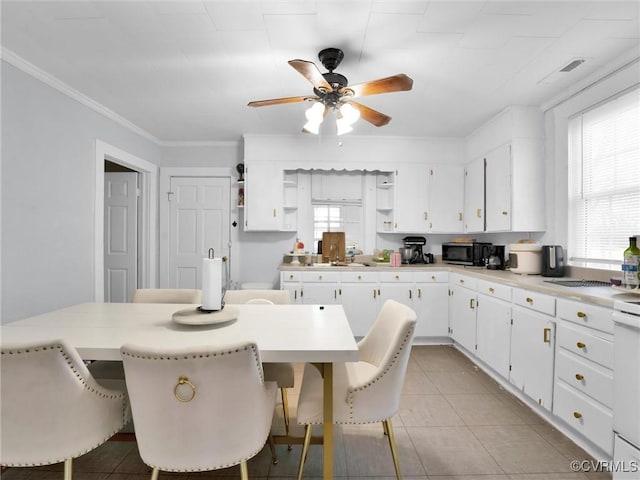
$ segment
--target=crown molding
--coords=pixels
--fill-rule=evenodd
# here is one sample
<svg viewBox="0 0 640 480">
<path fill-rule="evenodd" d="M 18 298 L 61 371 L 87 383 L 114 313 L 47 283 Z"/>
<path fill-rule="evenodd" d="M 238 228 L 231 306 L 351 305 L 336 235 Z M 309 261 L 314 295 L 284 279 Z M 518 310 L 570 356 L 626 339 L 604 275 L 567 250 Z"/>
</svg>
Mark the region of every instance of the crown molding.
<svg viewBox="0 0 640 480">
<path fill-rule="evenodd" d="M 173 148 L 186 147 L 221 147 L 234 148 L 239 146 L 243 142 L 240 140 L 235 141 L 231 140 L 229 141 L 160 141 L 159 145 L 163 147 Z"/>
<path fill-rule="evenodd" d="M 0 58 L 20 70 L 73 99 L 97 113 L 115 122 L 159 146 L 163 143 L 157 138 L 145 130 L 139 127 L 123 117 L 71 87 L 57 78 L 32 64 L 10 50 L 2 46 L 0 52 Z"/>
</svg>

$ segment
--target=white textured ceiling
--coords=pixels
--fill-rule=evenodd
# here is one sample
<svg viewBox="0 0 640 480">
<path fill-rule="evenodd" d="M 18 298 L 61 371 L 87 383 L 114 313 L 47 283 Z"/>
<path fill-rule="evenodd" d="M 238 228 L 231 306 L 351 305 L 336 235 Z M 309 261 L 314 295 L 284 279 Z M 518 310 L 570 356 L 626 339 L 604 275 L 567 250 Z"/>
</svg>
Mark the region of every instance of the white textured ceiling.
<svg viewBox="0 0 640 480">
<path fill-rule="evenodd" d="M 403 72 L 414 79 L 414 90 L 359 98 L 360 102 L 392 117 L 391 123 L 378 129 L 360 120 L 353 131 L 358 135 L 433 136 L 463 136 L 509 104 L 541 105 L 567 90 L 615 59 L 640 49 L 639 1 L 397 1 L 274 1 L 51 1 L 1 1 L 1 40 L 4 53 L 14 54 L 144 130 L 161 142 L 237 141 L 243 133 L 278 134 L 299 134 L 307 105 L 302 103 L 255 108 L 245 106 L 252 100 L 311 94 L 312 86 L 286 62 L 297 58 L 313 61 L 324 72 L 316 53 L 327 46 L 344 49 L 345 59 L 337 70 L 355 84 Z M 588 59 L 571 73 L 546 77 L 576 58 Z"/>
</svg>

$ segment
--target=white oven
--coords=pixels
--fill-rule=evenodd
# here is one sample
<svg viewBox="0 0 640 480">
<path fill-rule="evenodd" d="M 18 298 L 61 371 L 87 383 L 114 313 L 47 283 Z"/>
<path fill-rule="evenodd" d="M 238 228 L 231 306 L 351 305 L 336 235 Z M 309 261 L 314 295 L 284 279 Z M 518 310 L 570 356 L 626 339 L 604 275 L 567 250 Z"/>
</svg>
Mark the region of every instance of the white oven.
<svg viewBox="0 0 640 480">
<path fill-rule="evenodd" d="M 613 479 L 640 479 L 640 301 L 615 301 L 614 306 L 614 373 L 613 426 L 615 435 Z"/>
</svg>

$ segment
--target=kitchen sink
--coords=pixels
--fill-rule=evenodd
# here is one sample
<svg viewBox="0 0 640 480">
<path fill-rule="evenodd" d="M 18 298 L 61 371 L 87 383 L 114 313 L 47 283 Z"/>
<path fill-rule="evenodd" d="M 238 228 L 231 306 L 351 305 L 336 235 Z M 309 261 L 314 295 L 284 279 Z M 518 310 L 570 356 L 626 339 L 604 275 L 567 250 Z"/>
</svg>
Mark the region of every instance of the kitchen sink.
<svg viewBox="0 0 640 480">
<path fill-rule="evenodd" d="M 567 287 L 591 287 L 606 286 L 610 286 L 609 282 L 600 281 L 596 280 L 587 280 L 581 279 L 583 280 L 545 280 L 545 282 L 551 283 Z"/>
</svg>

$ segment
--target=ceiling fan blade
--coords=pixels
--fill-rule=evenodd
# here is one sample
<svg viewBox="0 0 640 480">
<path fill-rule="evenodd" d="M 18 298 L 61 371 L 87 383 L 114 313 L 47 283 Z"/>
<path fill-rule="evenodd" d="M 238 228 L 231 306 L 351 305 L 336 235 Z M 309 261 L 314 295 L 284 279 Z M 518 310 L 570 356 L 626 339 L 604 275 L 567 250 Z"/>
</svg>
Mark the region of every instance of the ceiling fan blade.
<svg viewBox="0 0 640 480">
<path fill-rule="evenodd" d="M 346 101 L 354 107 L 359 110 L 361 118 L 377 127 L 383 126 L 389 123 L 392 117 L 390 117 L 355 101 Z"/>
<path fill-rule="evenodd" d="M 398 74 L 393 76 L 349 86 L 341 88 L 339 93 L 343 94 L 344 93 L 349 94 L 349 91 L 353 92 L 353 97 L 365 96 L 398 91 L 407 91 L 412 89 L 413 81 L 411 78 L 404 74 Z"/>
<path fill-rule="evenodd" d="M 318 97 L 312 96 L 297 96 L 295 97 L 288 97 L 258 101 L 253 101 L 248 103 L 248 106 L 255 107 L 268 106 L 272 105 L 302 102 L 306 100 L 312 100 Z"/>
<path fill-rule="evenodd" d="M 288 63 L 301 74 L 316 88 L 320 90 L 324 90 L 329 92 L 333 91 L 332 87 L 326 80 L 316 65 L 312 62 L 303 60 L 296 59 L 294 60 L 290 60 Z"/>
</svg>

